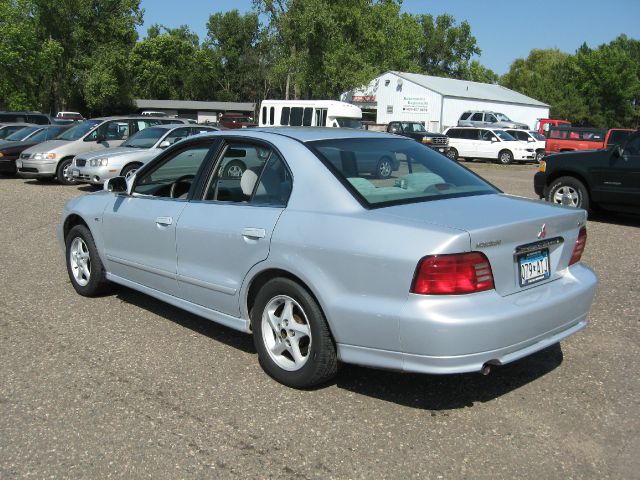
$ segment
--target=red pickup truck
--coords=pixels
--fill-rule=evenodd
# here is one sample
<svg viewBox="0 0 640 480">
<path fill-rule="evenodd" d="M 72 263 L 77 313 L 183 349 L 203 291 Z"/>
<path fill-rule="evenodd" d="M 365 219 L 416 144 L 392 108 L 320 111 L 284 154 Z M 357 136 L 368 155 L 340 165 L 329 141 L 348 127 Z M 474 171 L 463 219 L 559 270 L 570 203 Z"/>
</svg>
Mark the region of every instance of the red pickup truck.
<svg viewBox="0 0 640 480">
<path fill-rule="evenodd" d="M 602 149 L 612 145 L 620 144 L 625 138 L 631 134 L 634 130 L 617 128 L 607 130 L 598 128 L 567 126 L 565 125 L 551 126 L 547 135 L 545 150 L 547 154 L 560 152 L 580 150 L 589 150 Z"/>
</svg>

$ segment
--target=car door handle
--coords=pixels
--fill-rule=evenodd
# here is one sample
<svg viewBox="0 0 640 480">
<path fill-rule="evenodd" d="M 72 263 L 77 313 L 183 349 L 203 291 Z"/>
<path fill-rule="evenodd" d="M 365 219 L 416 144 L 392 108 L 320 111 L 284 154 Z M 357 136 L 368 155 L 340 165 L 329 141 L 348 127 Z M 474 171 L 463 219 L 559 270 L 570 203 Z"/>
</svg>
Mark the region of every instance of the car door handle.
<svg viewBox="0 0 640 480">
<path fill-rule="evenodd" d="M 264 238 L 266 235 L 266 230 L 262 228 L 244 228 L 242 231 L 242 235 L 247 238 L 253 239 L 257 239 Z"/>
<path fill-rule="evenodd" d="M 171 225 L 173 221 L 172 217 L 166 216 L 156 217 L 156 223 L 159 225 L 167 226 Z"/>
</svg>

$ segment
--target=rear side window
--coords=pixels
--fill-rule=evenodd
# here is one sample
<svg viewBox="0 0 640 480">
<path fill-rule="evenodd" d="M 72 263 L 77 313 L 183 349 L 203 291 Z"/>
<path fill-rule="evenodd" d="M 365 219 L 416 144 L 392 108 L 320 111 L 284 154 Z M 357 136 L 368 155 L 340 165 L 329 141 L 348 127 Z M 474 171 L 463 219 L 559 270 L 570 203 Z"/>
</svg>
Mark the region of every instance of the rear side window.
<svg viewBox="0 0 640 480">
<path fill-rule="evenodd" d="M 302 126 L 303 114 L 303 108 L 301 107 L 292 107 L 289 121 L 289 125 L 294 126 Z"/>
<path fill-rule="evenodd" d="M 479 136 L 479 131 L 476 129 L 463 129 L 465 130 L 461 130 L 461 137 L 459 138 L 470 140 L 478 140 Z"/>
<path fill-rule="evenodd" d="M 460 119 L 462 120 L 466 120 L 467 119 L 471 116 L 471 112 L 465 112 L 461 115 Z"/>
<path fill-rule="evenodd" d="M 280 125 L 289 125 L 290 111 L 290 107 L 283 107 L 281 113 Z"/>
<path fill-rule="evenodd" d="M 475 113 L 471 118 L 472 121 L 482 121 L 483 119 L 483 114 L 481 113 Z"/>
</svg>

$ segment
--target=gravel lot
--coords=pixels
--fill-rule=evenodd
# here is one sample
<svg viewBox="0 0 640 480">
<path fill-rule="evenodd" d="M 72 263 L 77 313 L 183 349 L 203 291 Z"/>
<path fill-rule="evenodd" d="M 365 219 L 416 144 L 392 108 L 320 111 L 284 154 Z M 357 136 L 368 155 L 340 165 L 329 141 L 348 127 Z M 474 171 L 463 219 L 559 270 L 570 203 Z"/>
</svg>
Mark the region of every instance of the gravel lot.
<svg viewBox="0 0 640 480">
<path fill-rule="evenodd" d="M 271 380 L 259 367 L 251 338 L 123 288 L 103 298 L 85 299 L 73 292 L 53 232 L 66 200 L 89 189 L 0 177 L 0 287 L 0 477 L 143 478 L 455 478 L 640 479 L 640 439 L 639 322 L 640 220 L 621 216 L 601 216 L 588 222 L 589 239 L 583 260 L 599 274 L 600 282 L 588 329 L 560 344 L 484 376 L 477 375 L 435 376 L 401 374 L 344 365 L 334 383 L 313 391 L 293 391 Z M 475 163 L 470 167 L 508 193 L 533 197 L 533 165 L 503 166 Z"/>
</svg>

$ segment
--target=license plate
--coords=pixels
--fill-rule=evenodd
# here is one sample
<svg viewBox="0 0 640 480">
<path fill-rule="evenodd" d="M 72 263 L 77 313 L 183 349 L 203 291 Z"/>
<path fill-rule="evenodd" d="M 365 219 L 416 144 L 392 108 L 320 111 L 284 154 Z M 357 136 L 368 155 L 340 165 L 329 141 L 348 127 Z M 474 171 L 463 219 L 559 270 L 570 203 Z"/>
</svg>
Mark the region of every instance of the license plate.
<svg viewBox="0 0 640 480">
<path fill-rule="evenodd" d="M 537 282 L 550 278 L 549 253 L 548 249 L 542 249 L 523 254 L 517 257 L 519 272 L 519 283 L 521 287 L 527 286 Z"/>
<path fill-rule="evenodd" d="M 72 169 L 72 173 L 71 171 L 73 177 L 78 177 L 80 176 L 80 172 L 79 169 Z"/>
</svg>

